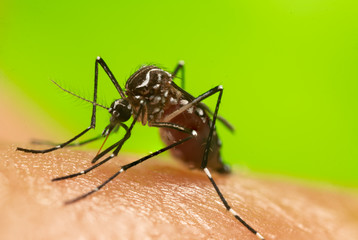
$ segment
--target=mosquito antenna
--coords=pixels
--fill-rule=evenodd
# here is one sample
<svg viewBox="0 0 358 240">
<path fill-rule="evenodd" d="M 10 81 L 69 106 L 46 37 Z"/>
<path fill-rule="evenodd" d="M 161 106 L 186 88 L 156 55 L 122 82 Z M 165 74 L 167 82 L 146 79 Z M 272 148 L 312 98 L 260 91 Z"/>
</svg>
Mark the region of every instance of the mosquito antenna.
<svg viewBox="0 0 358 240">
<path fill-rule="evenodd" d="M 52 82 L 62 90 L 72 95 L 85 101 L 95 105 L 103 108 L 109 110 L 109 108 L 97 103 L 95 103 L 78 95 L 76 95 L 76 94 L 69 91 L 70 90 L 65 89 L 62 87 L 57 83 L 53 80 L 51 80 Z"/>
</svg>

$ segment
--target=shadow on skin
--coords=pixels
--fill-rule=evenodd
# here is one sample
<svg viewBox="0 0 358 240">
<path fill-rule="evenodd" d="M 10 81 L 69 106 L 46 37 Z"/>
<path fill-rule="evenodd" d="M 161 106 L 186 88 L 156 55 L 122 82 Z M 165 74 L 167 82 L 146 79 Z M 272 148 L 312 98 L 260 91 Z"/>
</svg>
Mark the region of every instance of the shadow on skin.
<svg viewBox="0 0 358 240">
<path fill-rule="evenodd" d="M 0 239 L 159 239 L 258 239 L 239 223 L 224 207 L 205 174 L 198 170 L 189 170 L 173 161 L 154 158 L 121 174 L 100 191 L 76 203 L 65 206 L 63 202 L 91 190 L 113 174 L 123 165 L 139 158 L 131 156 L 120 156 L 90 173 L 76 178 L 57 182 L 51 182 L 52 178 L 80 171 L 88 167 L 95 152 L 78 151 L 71 149 L 65 149 L 46 154 L 37 155 L 15 151 L 16 146 L 6 147 L 0 147 L 0 213 Z M 358 196 L 332 189 L 325 190 L 267 178 L 267 176 L 238 175 L 235 171 L 229 176 L 213 175 L 226 198 L 233 208 L 238 213 L 267 239 L 355 239 L 358 235 Z"/>
</svg>

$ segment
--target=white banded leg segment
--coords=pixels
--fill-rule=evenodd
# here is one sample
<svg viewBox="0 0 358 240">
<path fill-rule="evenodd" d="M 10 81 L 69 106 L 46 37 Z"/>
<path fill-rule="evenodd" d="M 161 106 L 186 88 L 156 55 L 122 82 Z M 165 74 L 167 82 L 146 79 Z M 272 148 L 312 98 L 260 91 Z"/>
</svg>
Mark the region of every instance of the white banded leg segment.
<svg viewBox="0 0 358 240">
<path fill-rule="evenodd" d="M 103 135 L 97 135 L 99 136 L 95 137 L 82 141 L 78 142 L 74 142 L 67 145 L 65 146 L 70 147 L 79 146 L 87 144 L 91 142 L 93 142 L 103 137 L 101 136 Z M 48 145 L 55 146 L 57 148 L 61 148 L 61 145 L 53 142 L 52 141 L 42 140 L 36 140 L 36 139 L 31 141 L 32 144 L 41 145 Z"/>
<path fill-rule="evenodd" d="M 208 168 L 204 168 L 204 171 L 209 178 L 212 179 L 212 177 L 210 171 L 209 172 Z"/>
<path fill-rule="evenodd" d="M 74 137 L 67 141 L 54 147 L 42 150 L 31 149 L 27 149 L 19 147 L 17 147 L 16 151 L 21 151 L 26 152 L 38 154 L 39 153 L 46 153 L 54 151 L 62 148 L 68 145 L 74 141 L 79 138 L 92 128 L 95 128 L 94 127 L 94 123 L 92 123 L 96 120 L 92 118 L 91 125 L 91 126 L 87 128 L 83 131 Z M 93 127 L 92 126 L 93 124 Z"/>
<path fill-rule="evenodd" d="M 130 127 L 129 129 L 125 124 L 120 124 L 126 131 L 126 133 L 124 137 L 119 141 L 108 148 L 101 153 L 96 156 L 92 161 L 92 163 L 94 163 L 114 148 L 116 148 L 114 152 L 108 157 L 96 164 L 87 169 L 84 170 L 77 173 L 65 176 L 52 179 L 52 181 L 57 181 L 75 177 L 85 174 L 89 172 L 117 156 L 121 148 L 124 143 L 130 136 L 131 131 L 138 118 L 138 114 L 137 114 Z M 142 109 L 140 108 L 139 112 Z"/>
<path fill-rule="evenodd" d="M 58 181 L 75 177 L 86 174 L 87 173 L 100 166 L 113 158 L 117 156 L 117 155 L 113 153 L 110 156 L 96 164 L 86 169 L 76 173 L 60 177 L 58 177 L 51 180 L 53 181 Z"/>
<path fill-rule="evenodd" d="M 112 176 L 109 178 L 104 182 L 103 183 L 92 190 L 76 198 L 65 202 L 65 204 L 71 204 L 80 200 L 98 191 L 102 188 L 108 183 L 111 181 L 121 173 L 125 171 L 122 167 L 121 169 Z"/>
<path fill-rule="evenodd" d="M 133 162 L 125 165 L 121 167 L 121 169 L 108 179 L 100 185 L 98 186 L 94 189 L 74 199 L 65 202 L 65 204 L 70 204 L 78 201 L 98 191 L 107 184 L 115 178 L 121 173 L 132 167 L 133 167 L 157 155 L 172 148 L 185 142 L 194 137 L 190 136 L 170 145 L 159 150 L 153 153 Z M 117 148 L 114 153 L 115 157 L 116 156 L 119 150 L 119 148 Z M 106 160 L 106 159 L 101 162 L 97 164 L 100 164 Z M 111 156 L 110 155 L 107 159 L 111 158 Z"/>
<path fill-rule="evenodd" d="M 184 127 L 180 125 L 174 123 L 168 122 L 153 122 L 155 123 L 151 123 L 150 126 L 157 127 L 168 128 L 175 129 L 179 131 L 187 133 L 195 137 L 197 136 L 197 132 L 195 130 L 191 130 Z"/>
<path fill-rule="evenodd" d="M 238 215 L 236 211 L 230 207 L 229 212 L 231 212 L 234 216 L 235 218 L 240 219 L 241 219 L 240 222 L 241 222 L 242 218 Z M 259 239 L 264 240 L 264 237 L 258 232 L 254 230 L 256 235 Z"/>
<path fill-rule="evenodd" d="M 237 211 L 234 211 L 231 207 L 229 211 L 235 216 L 237 216 L 239 215 L 235 212 Z"/>
<path fill-rule="evenodd" d="M 256 234 L 259 239 L 264 240 L 264 238 L 258 231 Z"/>
<path fill-rule="evenodd" d="M 216 191 L 224 205 L 227 210 L 233 214 L 236 219 L 242 223 L 245 227 L 259 238 L 259 239 L 264 240 L 264 237 L 254 229 L 240 217 L 234 209 L 232 209 L 226 200 L 221 192 L 213 179 L 211 174 L 208 168 L 204 167 L 203 170 L 209 179 Z"/>
</svg>

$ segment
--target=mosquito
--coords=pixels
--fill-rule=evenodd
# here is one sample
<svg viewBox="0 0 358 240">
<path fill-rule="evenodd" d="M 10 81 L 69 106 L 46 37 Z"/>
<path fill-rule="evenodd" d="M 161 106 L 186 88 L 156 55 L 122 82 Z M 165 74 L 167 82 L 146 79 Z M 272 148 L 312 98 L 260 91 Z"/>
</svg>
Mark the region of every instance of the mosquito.
<svg viewBox="0 0 358 240">
<path fill-rule="evenodd" d="M 92 160 L 92 166 L 86 169 L 76 173 L 52 179 L 53 182 L 83 175 L 89 172 L 117 156 L 125 142 L 130 138 L 132 130 L 136 122 L 153 127 L 159 128 L 161 138 L 167 146 L 146 156 L 123 166 L 112 176 L 92 190 L 73 199 L 65 202 L 65 204 L 70 204 L 78 201 L 98 191 L 123 172 L 165 151 L 170 150 L 173 156 L 187 164 L 191 168 L 197 168 L 203 170 L 213 186 L 226 209 L 250 231 L 262 240 L 265 238 L 241 218 L 235 210 L 230 206 L 212 177 L 210 170 L 223 174 L 230 173 L 230 168 L 223 162 L 220 154 L 221 142 L 216 131 L 215 122 L 219 119 L 230 131 L 234 130 L 231 124 L 217 114 L 223 93 L 223 87 L 219 85 L 205 92 L 196 98 L 184 90 L 184 62 L 180 61 L 172 74 L 154 65 L 143 66 L 128 78 L 124 91 L 105 62 L 101 57 L 97 57 L 95 64 L 94 93 L 92 101 L 81 97 L 63 88 L 53 81 L 62 90 L 92 104 L 92 113 L 90 126 L 69 140 L 63 143 L 44 150 L 27 149 L 18 147 L 18 151 L 33 153 L 48 153 L 68 146 L 84 144 L 106 136 L 105 142 L 110 134 L 116 131 L 121 127 L 125 129 L 125 133 L 122 139 L 101 152 L 104 142 L 96 156 Z M 114 101 L 109 108 L 97 103 L 98 75 L 99 64 L 103 69 L 117 90 L 121 98 Z M 96 123 L 96 107 L 107 109 L 110 114 L 110 119 L 101 136 L 76 144 L 72 143 L 91 129 L 95 129 Z M 215 112 L 211 111 L 202 101 L 218 92 Z M 180 70 L 182 74 L 182 83 L 180 87 L 173 81 Z M 124 123 L 133 118 L 129 127 Z M 103 157 L 111 151 L 109 156 Z"/>
</svg>

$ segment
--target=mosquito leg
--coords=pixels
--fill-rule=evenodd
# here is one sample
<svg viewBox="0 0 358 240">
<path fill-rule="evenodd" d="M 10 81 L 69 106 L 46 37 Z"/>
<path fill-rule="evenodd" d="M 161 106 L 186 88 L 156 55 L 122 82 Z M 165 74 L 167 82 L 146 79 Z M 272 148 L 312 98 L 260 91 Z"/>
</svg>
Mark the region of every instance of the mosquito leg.
<svg viewBox="0 0 358 240">
<path fill-rule="evenodd" d="M 184 65 L 184 61 L 182 60 L 181 59 L 172 74 L 173 78 L 177 77 L 177 73 L 178 73 L 180 69 L 182 71 L 181 86 L 182 89 L 185 89 L 185 76 Z"/>
<path fill-rule="evenodd" d="M 214 94 L 214 93 L 219 92 L 218 100 L 217 101 L 215 111 L 213 117 L 213 119 L 211 123 L 209 135 L 206 142 L 206 146 L 202 162 L 201 167 L 209 179 L 216 191 L 219 197 L 227 210 L 231 212 L 237 220 L 241 222 L 245 227 L 259 238 L 259 239 L 264 240 L 264 237 L 247 223 L 233 210 L 224 197 L 217 185 L 212 177 L 210 172 L 208 168 L 207 167 L 208 157 L 210 149 L 213 134 L 215 130 L 215 125 L 219 108 L 223 92 L 223 88 L 219 86 L 220 87 L 215 90 L 208 90 L 213 94 L 208 94 L 210 95 Z"/>
<path fill-rule="evenodd" d="M 121 139 L 121 140 L 111 146 L 104 150 L 93 158 L 91 162 L 92 164 L 96 162 L 105 155 L 109 152 L 115 148 L 119 145 L 122 143 L 120 142 L 124 139 Z M 123 146 L 123 143 L 122 144 Z"/>
<path fill-rule="evenodd" d="M 130 131 L 133 127 L 133 125 L 135 122 L 134 120 L 130 128 L 126 128 L 127 133 L 124 138 L 120 141 L 114 144 L 96 156 L 92 161 L 92 163 L 94 163 L 114 148 L 117 147 L 117 148 L 110 157 L 111 158 L 107 158 L 98 164 L 96 164 L 96 167 L 92 167 L 81 172 L 79 172 L 83 174 L 78 173 L 70 175 L 64 178 L 58 179 L 59 180 L 67 178 L 69 178 L 84 174 L 99 166 L 106 162 L 112 158 L 111 156 L 113 155 L 113 157 L 117 156 L 117 155 L 125 141 L 130 137 Z M 171 123 L 166 123 L 159 122 L 151 124 L 151 126 L 156 127 L 165 127 L 175 129 L 179 131 L 185 132 L 193 136 L 196 136 L 197 134 L 195 130 L 190 130 L 183 127 L 177 124 Z"/>
<path fill-rule="evenodd" d="M 118 153 L 122 147 L 125 141 L 131 136 L 131 132 L 138 118 L 142 111 L 144 102 L 141 102 L 141 103 L 140 107 L 133 120 L 129 128 L 124 124 L 123 123 L 119 123 L 126 131 L 126 133 L 123 138 L 122 140 L 111 146 L 102 152 L 98 154 L 94 158 L 91 162 L 91 163 L 95 163 L 95 162 L 106 154 L 110 151 L 117 146 L 117 149 L 114 151 Z"/>
<path fill-rule="evenodd" d="M 112 82 L 116 88 L 120 95 L 123 99 L 126 99 L 126 94 L 125 96 L 124 92 L 120 86 L 118 82 L 111 71 L 110 70 L 104 60 L 99 56 L 98 56 L 96 60 L 96 67 L 97 69 L 97 65 L 100 64 Z"/>
<path fill-rule="evenodd" d="M 25 152 L 36 153 L 45 153 L 53 151 L 64 147 L 68 145 L 83 135 L 88 131 L 95 128 L 96 124 L 96 110 L 97 102 L 96 104 L 97 99 L 98 79 L 98 64 L 100 64 L 111 80 L 112 82 L 115 86 L 122 98 L 126 98 L 125 94 L 107 65 L 101 57 L 97 57 L 95 64 L 95 71 L 94 90 L 94 94 L 92 103 L 93 105 L 92 113 L 91 122 L 90 126 L 74 137 L 67 141 L 54 147 L 47 149 L 42 150 L 28 149 L 18 147 L 16 150 Z M 59 86 L 56 82 L 55 84 Z"/>
<path fill-rule="evenodd" d="M 115 151 L 108 157 L 96 164 L 86 169 L 76 173 L 52 179 L 52 181 L 58 181 L 75 177 L 82 175 L 83 175 L 102 165 L 107 162 L 113 158 L 118 155 L 118 153 L 125 141 L 129 138 L 130 134 L 131 133 L 127 134 L 119 141 L 111 146 L 101 153 L 101 155 L 99 158 L 98 155 L 92 160 L 92 163 L 94 163 L 103 156 L 114 148 L 117 147 Z M 106 152 L 103 154 L 102 153 L 104 152 Z"/>
<path fill-rule="evenodd" d="M 67 147 L 71 147 L 80 146 L 87 144 L 91 142 L 93 142 L 103 137 L 102 135 L 99 135 L 90 139 L 88 139 L 84 141 L 68 144 Z M 57 146 L 58 144 L 51 141 L 41 140 L 35 140 L 31 141 L 32 144 L 43 145 L 48 145 Z"/>
<path fill-rule="evenodd" d="M 83 135 L 88 131 L 93 128 L 94 130 L 96 123 L 96 103 L 97 99 L 98 79 L 98 64 L 96 59 L 95 68 L 95 72 L 94 89 L 93 104 L 91 121 L 90 126 L 80 133 L 74 137 L 67 141 L 54 147 L 47 149 L 43 150 L 39 150 L 20 148 L 18 146 L 17 150 L 26 152 L 35 153 L 45 153 L 49 152 L 62 148 L 66 146 L 77 139 Z"/>
<path fill-rule="evenodd" d="M 92 159 L 91 163 L 94 163 L 101 158 L 110 151 L 116 147 L 119 148 L 118 153 L 125 141 L 129 139 L 131 135 L 131 131 L 134 126 L 135 122 L 136 124 L 136 117 L 132 122 L 132 123 L 129 129 L 125 124 L 121 123 L 120 124 L 126 131 L 126 133 L 122 139 L 118 142 L 114 144 L 100 153 Z"/>
<path fill-rule="evenodd" d="M 73 178 L 78 176 L 83 175 L 89 172 L 98 167 L 107 162 L 114 157 L 113 154 L 98 163 L 86 169 L 76 173 L 60 177 L 55 177 L 57 178 L 52 179 L 52 181 L 58 181 L 66 179 Z M 118 143 L 117 143 L 113 145 L 118 145 Z"/>
<path fill-rule="evenodd" d="M 99 139 L 103 138 L 103 134 L 102 134 L 95 137 L 79 142 L 72 143 L 67 145 L 67 147 L 72 147 L 81 146 L 95 141 Z M 31 141 L 32 144 L 41 145 L 47 145 L 56 146 L 59 144 L 54 142 L 45 140 L 36 140 L 36 139 Z M 116 132 L 118 131 L 118 127 L 117 127 L 111 132 Z"/>
<path fill-rule="evenodd" d="M 103 183 L 92 190 L 78 197 L 71 200 L 65 202 L 65 204 L 70 204 L 78 201 L 98 191 L 111 181 L 121 173 L 132 167 L 133 167 L 161 153 L 170 149 L 187 141 L 194 137 L 193 135 L 192 135 L 188 137 L 168 146 L 161 149 L 153 153 L 133 162 L 125 165 L 117 172 L 112 176 L 105 181 Z"/>
<path fill-rule="evenodd" d="M 225 127 L 226 127 L 232 132 L 236 131 L 235 130 L 234 126 L 227 120 L 223 117 L 219 115 L 217 115 L 217 120 L 218 120 L 223 123 Z M 201 103 L 197 106 L 199 106 L 206 111 L 211 115 L 213 116 L 214 113 L 211 110 L 206 104 L 202 103 Z"/>
<path fill-rule="evenodd" d="M 151 123 L 150 126 L 161 128 L 167 128 L 176 129 L 176 130 L 190 134 L 194 136 L 198 135 L 197 134 L 195 130 L 191 130 L 183 127 L 177 124 L 169 122 L 153 122 L 155 123 Z"/>
<path fill-rule="evenodd" d="M 121 139 L 121 140 L 114 144 L 112 146 L 105 150 L 106 152 L 106 153 L 113 149 L 113 148 L 117 147 L 115 151 L 108 157 L 96 164 L 86 169 L 76 173 L 52 179 L 52 181 L 58 181 L 66 179 L 73 178 L 78 176 L 83 175 L 102 165 L 110 160 L 116 156 L 117 156 L 121 148 L 124 143 L 129 137 L 125 137 Z M 98 160 L 97 156 L 93 159 L 97 159 Z M 92 161 L 93 164 L 96 161 Z M 102 157 L 104 155 L 103 153 Z"/>
<path fill-rule="evenodd" d="M 220 85 L 218 86 L 213 88 L 204 93 L 196 98 L 192 101 L 173 112 L 167 116 L 163 119 L 163 122 L 168 122 L 172 119 L 190 108 L 199 104 L 199 107 L 201 101 L 211 96 L 219 91 L 222 91 L 223 87 Z"/>
<path fill-rule="evenodd" d="M 108 157 L 96 164 L 92 166 L 91 167 L 76 173 L 68 175 L 62 177 L 58 177 L 51 180 L 53 181 L 57 181 L 71 178 L 85 174 L 94 169 L 98 167 L 116 156 L 117 156 L 122 147 L 126 140 L 128 140 L 131 135 L 131 132 L 138 118 L 140 112 L 141 112 L 143 105 L 141 105 L 138 112 L 132 122 L 130 127 L 128 128 L 125 124 L 121 123 L 120 123 L 123 128 L 125 128 L 126 132 L 126 133 L 122 139 L 105 150 L 101 153 L 96 156 L 92 161 L 92 163 L 94 163 L 103 156 L 114 148 L 116 148 L 114 152 Z"/>
</svg>

